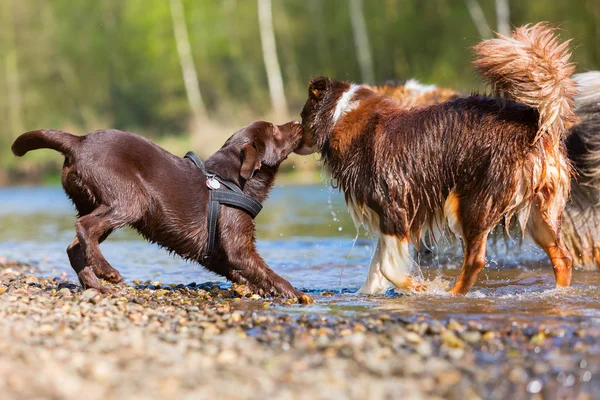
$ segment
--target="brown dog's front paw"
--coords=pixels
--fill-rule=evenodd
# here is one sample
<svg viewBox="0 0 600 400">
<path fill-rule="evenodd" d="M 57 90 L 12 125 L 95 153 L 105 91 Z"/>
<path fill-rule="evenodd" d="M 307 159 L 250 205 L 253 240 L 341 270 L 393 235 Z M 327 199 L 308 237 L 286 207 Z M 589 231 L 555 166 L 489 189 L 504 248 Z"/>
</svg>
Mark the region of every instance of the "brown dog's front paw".
<svg viewBox="0 0 600 400">
<path fill-rule="evenodd" d="M 287 298 L 296 299 L 299 304 L 308 305 L 317 303 L 309 295 L 297 290 L 290 285 L 289 288 L 284 288 L 281 293 L 280 296 Z"/>
</svg>

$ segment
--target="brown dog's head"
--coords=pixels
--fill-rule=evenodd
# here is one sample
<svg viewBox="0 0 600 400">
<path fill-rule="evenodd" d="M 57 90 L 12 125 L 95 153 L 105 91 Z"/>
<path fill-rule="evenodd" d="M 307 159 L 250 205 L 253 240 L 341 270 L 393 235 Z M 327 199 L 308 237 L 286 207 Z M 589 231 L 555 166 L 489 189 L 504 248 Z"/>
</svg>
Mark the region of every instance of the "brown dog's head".
<svg viewBox="0 0 600 400">
<path fill-rule="evenodd" d="M 209 171 L 217 173 L 223 178 L 236 183 L 243 188 L 254 188 L 258 190 L 258 186 L 271 185 L 279 166 L 299 145 L 302 139 L 302 125 L 297 121 L 292 121 L 282 125 L 276 125 L 263 121 L 256 121 L 239 130 L 228 139 L 219 151 L 218 151 L 206 161 L 206 166 Z"/>
<path fill-rule="evenodd" d="M 295 153 L 303 155 L 310 154 L 322 149 L 339 115 L 335 115 L 339 104 L 345 107 L 346 99 L 343 98 L 344 94 L 350 90 L 353 92 L 359 88 L 359 85 L 352 85 L 346 82 L 336 81 L 326 77 L 320 77 L 312 80 L 309 85 L 308 92 L 308 98 L 301 113 L 303 127 L 304 131 L 302 143 Z"/>
</svg>

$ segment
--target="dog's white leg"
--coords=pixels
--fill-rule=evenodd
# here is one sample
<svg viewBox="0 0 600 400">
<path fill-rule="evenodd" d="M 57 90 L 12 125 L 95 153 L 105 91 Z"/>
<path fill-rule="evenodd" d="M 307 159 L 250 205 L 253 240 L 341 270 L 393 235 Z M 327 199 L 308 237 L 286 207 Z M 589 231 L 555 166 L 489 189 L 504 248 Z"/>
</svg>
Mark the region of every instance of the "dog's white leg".
<svg viewBox="0 0 600 400">
<path fill-rule="evenodd" d="M 358 294 L 370 295 L 384 293 L 393 286 L 384 276 L 381 270 L 382 240 L 379 238 L 377 245 L 376 250 L 370 265 L 366 282 L 362 286 L 357 293 Z"/>
<path fill-rule="evenodd" d="M 381 235 L 380 243 L 382 248 L 381 263 L 381 272 L 386 279 L 399 288 L 405 288 L 411 285 L 411 278 L 409 274 L 413 263 L 407 238 L 401 239 L 395 236 Z"/>
</svg>

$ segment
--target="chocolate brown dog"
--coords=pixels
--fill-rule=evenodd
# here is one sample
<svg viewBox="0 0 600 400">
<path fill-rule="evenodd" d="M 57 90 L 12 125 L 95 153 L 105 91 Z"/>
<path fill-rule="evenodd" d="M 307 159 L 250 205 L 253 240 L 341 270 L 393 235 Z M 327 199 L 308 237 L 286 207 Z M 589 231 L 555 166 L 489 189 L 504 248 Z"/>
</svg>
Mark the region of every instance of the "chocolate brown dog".
<svg viewBox="0 0 600 400">
<path fill-rule="evenodd" d="M 252 216 L 235 207 L 221 206 L 217 232 L 218 245 L 208 260 L 208 225 L 207 221 L 209 192 L 207 178 L 191 160 L 175 156 L 145 138 L 129 133 L 116 130 L 97 131 L 84 136 L 78 136 L 55 130 L 37 130 L 22 134 L 12 145 L 14 155 L 22 156 L 33 149 L 47 148 L 61 152 L 65 157 L 62 176 L 64 190 L 73 202 L 79 214 L 76 224 L 76 237 L 67 249 L 70 262 L 84 288 L 95 288 L 104 293 L 111 291 L 100 283 L 99 278 L 115 283 L 122 281 L 121 274 L 107 262 L 98 246 L 114 230 L 129 224 L 147 239 L 187 259 L 201 262 L 205 267 L 235 283 L 247 285 L 251 290 L 267 295 L 298 298 L 303 302 L 310 302 L 310 298 L 294 288 L 268 267 L 255 248 L 255 228 Z M 302 127 L 296 120 L 280 126 L 260 121 L 244 127 L 227 140 L 223 147 L 205 162 L 206 169 L 220 178 L 235 183 L 247 195 L 261 203 L 267 198 L 280 164 L 301 143 Z"/>
</svg>

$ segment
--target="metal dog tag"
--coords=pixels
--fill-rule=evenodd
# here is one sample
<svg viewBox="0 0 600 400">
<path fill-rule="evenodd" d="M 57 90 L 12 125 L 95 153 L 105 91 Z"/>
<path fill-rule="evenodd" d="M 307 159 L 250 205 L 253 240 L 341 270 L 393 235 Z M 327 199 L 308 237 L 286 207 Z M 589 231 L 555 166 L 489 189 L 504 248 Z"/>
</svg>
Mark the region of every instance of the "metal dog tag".
<svg viewBox="0 0 600 400">
<path fill-rule="evenodd" d="M 219 189 L 221 186 L 220 182 L 214 178 L 208 178 L 206 182 L 207 187 L 211 189 Z"/>
</svg>

